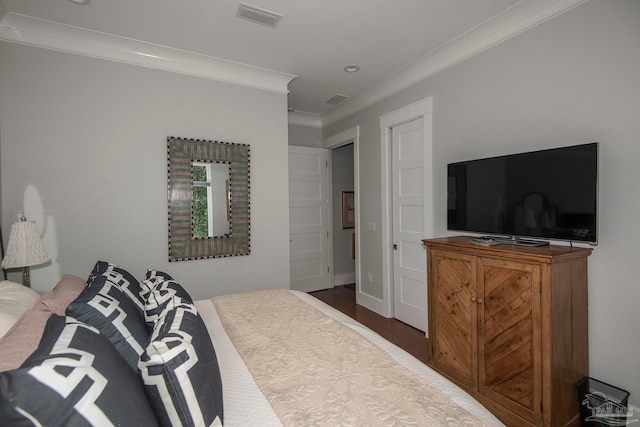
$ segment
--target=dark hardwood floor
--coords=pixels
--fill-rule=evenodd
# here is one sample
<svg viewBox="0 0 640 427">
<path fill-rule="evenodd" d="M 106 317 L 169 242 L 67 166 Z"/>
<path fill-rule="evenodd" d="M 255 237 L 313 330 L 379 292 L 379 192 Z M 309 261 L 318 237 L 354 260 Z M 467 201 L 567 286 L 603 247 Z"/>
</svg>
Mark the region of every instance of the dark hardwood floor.
<svg viewBox="0 0 640 427">
<path fill-rule="evenodd" d="M 395 319 L 388 319 L 368 309 L 356 304 L 355 291 L 353 285 L 344 285 L 325 290 L 309 293 L 313 296 L 356 320 L 374 331 L 389 341 L 402 348 L 424 363 L 427 363 L 428 358 L 427 351 L 427 343 L 428 341 L 423 332 Z"/>
</svg>

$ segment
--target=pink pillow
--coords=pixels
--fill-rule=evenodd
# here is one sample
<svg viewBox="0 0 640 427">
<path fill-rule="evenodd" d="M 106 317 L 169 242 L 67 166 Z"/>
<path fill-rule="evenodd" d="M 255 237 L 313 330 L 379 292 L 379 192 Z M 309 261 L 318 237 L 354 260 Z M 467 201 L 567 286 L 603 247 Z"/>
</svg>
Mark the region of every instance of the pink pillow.
<svg viewBox="0 0 640 427">
<path fill-rule="evenodd" d="M 86 284 L 86 280 L 74 275 L 63 275 L 63 276 L 54 289 L 50 292 L 43 295 L 40 299 L 49 310 L 54 313 L 63 316 L 65 315 L 65 311 L 70 302 L 77 298 L 84 288 Z"/>
<path fill-rule="evenodd" d="M 23 313 L 13 326 L 0 340 L 0 372 L 18 368 L 38 347 L 46 322 L 52 313 L 63 315 L 67 305 L 80 294 L 85 285 L 86 281 L 76 276 L 64 275 L 60 281 L 52 291 L 42 296 L 32 308 Z"/>
</svg>

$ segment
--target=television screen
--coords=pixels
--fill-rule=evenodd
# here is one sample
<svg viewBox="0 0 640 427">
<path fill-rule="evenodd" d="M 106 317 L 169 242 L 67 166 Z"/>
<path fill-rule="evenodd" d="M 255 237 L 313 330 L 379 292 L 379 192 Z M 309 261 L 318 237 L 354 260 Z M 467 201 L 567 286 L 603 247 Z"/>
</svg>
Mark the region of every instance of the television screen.
<svg viewBox="0 0 640 427">
<path fill-rule="evenodd" d="M 579 145 L 448 164 L 448 197 L 447 201 L 448 229 L 506 236 L 510 238 L 527 237 L 597 243 L 597 186 L 598 142 Z"/>
</svg>

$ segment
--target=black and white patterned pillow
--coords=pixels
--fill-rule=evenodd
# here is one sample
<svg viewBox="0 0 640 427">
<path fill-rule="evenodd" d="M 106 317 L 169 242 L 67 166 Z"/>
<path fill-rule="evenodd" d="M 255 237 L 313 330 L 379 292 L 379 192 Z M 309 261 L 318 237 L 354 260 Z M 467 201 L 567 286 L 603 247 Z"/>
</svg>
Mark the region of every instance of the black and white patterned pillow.
<svg viewBox="0 0 640 427">
<path fill-rule="evenodd" d="M 142 282 L 142 286 L 149 289 L 149 293 L 146 296 L 146 301 L 144 315 L 145 321 L 152 329 L 156 322 L 167 310 L 171 310 L 176 302 L 184 301 L 189 303 L 193 303 L 192 298 L 184 288 L 168 274 L 157 270 L 147 270 L 146 279 Z"/>
<path fill-rule="evenodd" d="M 149 344 L 140 358 L 138 368 L 149 401 L 161 426 L 221 426 L 223 421 L 222 384 L 216 354 L 203 320 L 192 303 L 178 295 L 185 291 L 167 292 L 167 289 L 176 290 L 180 285 L 171 279 L 171 286 L 160 282 L 151 290 L 150 297 L 152 301 L 161 300 L 164 310 L 158 311 L 158 306 L 154 304 L 150 309 L 155 320 Z"/>
<path fill-rule="evenodd" d="M 121 288 L 103 275 L 94 275 L 89 278 L 87 285 L 80 295 L 67 306 L 65 314 L 97 328 L 115 347 L 132 369 L 136 372 L 138 359 L 148 342 L 149 334 L 143 313 L 128 295 L 124 293 Z"/>
<path fill-rule="evenodd" d="M 144 287 L 157 290 L 168 289 L 172 289 L 181 298 L 189 302 L 193 302 L 192 298 L 184 288 L 171 276 L 167 273 L 153 269 L 149 269 L 146 274 L 144 283 Z M 145 310 L 149 308 L 148 301 L 145 306 Z"/>
<path fill-rule="evenodd" d="M 68 317 L 54 315 L 49 318 L 41 341 L 36 351 L 17 369 L 0 373 L 0 424 L 9 426 L 27 426 L 40 425 L 65 427 L 122 425 L 139 426 L 153 426 L 158 424 L 138 379 L 108 340 L 94 328 Z"/>
<path fill-rule="evenodd" d="M 105 276 L 110 281 L 119 287 L 125 295 L 126 295 L 143 311 L 148 290 L 130 273 L 126 270 L 112 263 L 104 261 L 98 261 L 95 265 L 89 277 L 89 281 L 96 276 Z"/>
</svg>

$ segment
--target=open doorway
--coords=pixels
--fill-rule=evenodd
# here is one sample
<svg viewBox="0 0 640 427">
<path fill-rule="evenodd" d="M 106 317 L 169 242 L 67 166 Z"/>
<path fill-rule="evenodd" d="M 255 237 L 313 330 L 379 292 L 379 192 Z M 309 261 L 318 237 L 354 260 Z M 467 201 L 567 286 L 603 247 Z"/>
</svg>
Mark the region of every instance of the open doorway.
<svg viewBox="0 0 640 427">
<path fill-rule="evenodd" d="M 332 268 L 332 281 L 333 285 L 354 283 L 356 304 L 360 304 L 361 300 L 360 283 L 361 283 L 360 242 L 359 232 L 360 228 L 359 173 L 359 126 L 353 127 L 324 139 L 322 145 L 333 154 L 329 157 L 329 175 L 331 182 L 329 186 L 331 192 L 332 212 L 336 212 L 336 208 L 340 210 L 340 216 L 336 214 L 337 222 L 332 214 L 331 240 L 330 247 L 331 251 L 332 267 L 334 258 L 334 234 L 340 237 L 340 241 L 335 245 L 340 245 L 339 253 L 344 264 L 338 268 L 339 274 L 335 275 L 336 269 Z M 339 180 L 343 178 L 343 182 L 352 182 L 353 194 L 353 228 L 342 229 L 342 192 L 337 183 L 334 191 L 333 179 Z M 334 167 L 333 163 L 334 151 L 338 164 L 335 179 L 333 174 Z M 349 175 L 341 178 L 337 175 Z M 341 146 L 346 148 L 340 150 Z"/>
<path fill-rule="evenodd" d="M 352 286 L 355 291 L 355 234 L 354 171 L 354 143 L 349 143 L 330 150 L 331 164 L 331 183 L 333 227 L 332 231 L 333 239 L 332 246 L 333 282 L 334 286 Z"/>
</svg>

